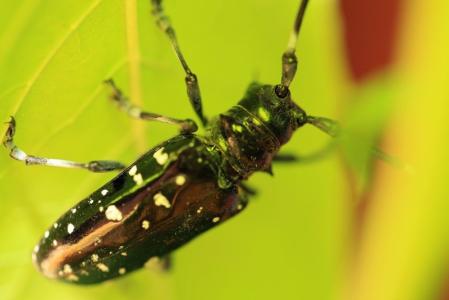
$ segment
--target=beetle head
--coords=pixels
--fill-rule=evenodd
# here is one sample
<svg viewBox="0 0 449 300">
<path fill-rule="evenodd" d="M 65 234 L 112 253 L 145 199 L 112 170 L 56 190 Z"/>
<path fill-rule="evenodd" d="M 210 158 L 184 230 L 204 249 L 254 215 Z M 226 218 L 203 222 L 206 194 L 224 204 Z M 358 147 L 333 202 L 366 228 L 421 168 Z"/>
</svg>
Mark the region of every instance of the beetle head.
<svg viewBox="0 0 449 300">
<path fill-rule="evenodd" d="M 268 127 L 279 140 L 281 144 L 287 143 L 293 131 L 305 124 L 307 117 L 305 112 L 297 105 L 293 102 L 289 93 L 283 97 L 280 97 L 276 91 L 277 86 L 262 84 L 254 82 L 248 88 L 245 96 L 239 103 L 239 105 L 251 113 L 267 127 Z"/>
</svg>

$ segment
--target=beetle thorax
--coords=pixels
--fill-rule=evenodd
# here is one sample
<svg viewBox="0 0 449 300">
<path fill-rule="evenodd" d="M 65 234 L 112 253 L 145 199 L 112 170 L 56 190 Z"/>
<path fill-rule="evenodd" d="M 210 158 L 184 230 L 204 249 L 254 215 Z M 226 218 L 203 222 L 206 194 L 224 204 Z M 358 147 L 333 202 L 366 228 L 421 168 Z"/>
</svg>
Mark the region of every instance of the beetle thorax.
<svg viewBox="0 0 449 300">
<path fill-rule="evenodd" d="M 225 158 L 237 172 L 241 178 L 246 178 L 255 171 L 270 171 L 272 159 L 277 153 L 282 145 L 286 143 L 290 139 L 293 132 L 303 124 L 299 121 L 305 113 L 289 99 L 281 99 L 277 97 L 274 91 L 274 87 L 269 85 L 262 85 L 254 83 L 249 88 L 244 98 L 235 106 L 223 114 L 219 116 L 212 126 L 212 138 L 225 155 Z"/>
</svg>

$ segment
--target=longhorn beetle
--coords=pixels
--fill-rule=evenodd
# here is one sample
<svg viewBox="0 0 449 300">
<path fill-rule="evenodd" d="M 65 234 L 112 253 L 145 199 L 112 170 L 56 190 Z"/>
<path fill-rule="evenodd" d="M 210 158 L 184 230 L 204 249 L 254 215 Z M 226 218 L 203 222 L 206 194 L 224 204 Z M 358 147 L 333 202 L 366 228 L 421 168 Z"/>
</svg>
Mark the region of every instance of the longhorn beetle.
<svg viewBox="0 0 449 300">
<path fill-rule="evenodd" d="M 158 121 L 179 126 L 180 134 L 151 149 L 129 166 L 115 161 L 96 160 L 85 163 L 29 155 L 15 145 L 13 139 L 17 125 L 12 116 L 3 143 L 12 157 L 29 165 L 44 165 L 69 168 L 82 168 L 94 172 L 121 171 L 117 176 L 85 198 L 51 225 L 33 251 L 32 258 L 38 269 L 47 277 L 80 284 L 90 284 L 102 282 L 128 273 L 140 268 L 150 261 L 165 257 L 174 250 L 206 231 L 239 213 L 246 207 L 250 190 L 242 183 L 256 171 L 270 171 L 272 161 L 276 159 L 281 146 L 288 142 L 295 130 L 307 124 L 311 124 L 331 136 L 337 136 L 337 123 L 327 118 L 310 116 L 292 100 L 289 88 L 297 69 L 296 44 L 308 0 L 301 1 L 287 48 L 282 57 L 282 76 L 279 84 L 272 85 L 256 83 L 250 84 L 244 97 L 234 106 L 217 117 L 209 119 L 203 114 L 201 97 L 197 77 L 190 68 L 180 49 L 174 30 L 163 10 L 161 0 L 151 0 L 152 10 L 157 25 L 167 36 L 186 74 L 185 80 L 188 98 L 207 134 L 196 135 L 197 125 L 192 119 L 176 119 L 143 110 L 131 104 L 111 79 L 104 81 L 112 92 L 112 99 L 125 113 L 134 118 L 151 121 Z"/>
</svg>

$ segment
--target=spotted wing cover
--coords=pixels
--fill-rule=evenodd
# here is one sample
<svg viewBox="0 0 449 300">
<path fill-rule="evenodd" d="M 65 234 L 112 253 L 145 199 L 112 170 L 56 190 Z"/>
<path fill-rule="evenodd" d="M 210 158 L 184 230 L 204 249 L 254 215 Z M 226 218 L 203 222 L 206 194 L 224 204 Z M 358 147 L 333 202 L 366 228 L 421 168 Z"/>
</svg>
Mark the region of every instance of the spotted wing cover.
<svg viewBox="0 0 449 300">
<path fill-rule="evenodd" d="M 183 167 L 186 161 L 197 160 L 188 149 L 195 149 L 199 142 L 193 137 L 179 136 L 151 150 L 115 178 L 63 215 L 45 234 L 33 255 L 38 268 L 48 277 L 61 279 L 69 282 L 87 284 L 99 282 L 126 274 L 141 267 L 152 258 L 162 257 L 201 233 L 239 212 L 247 203 L 239 194 L 236 187 L 225 190 L 219 188 L 213 176 L 199 174 Z"/>
</svg>

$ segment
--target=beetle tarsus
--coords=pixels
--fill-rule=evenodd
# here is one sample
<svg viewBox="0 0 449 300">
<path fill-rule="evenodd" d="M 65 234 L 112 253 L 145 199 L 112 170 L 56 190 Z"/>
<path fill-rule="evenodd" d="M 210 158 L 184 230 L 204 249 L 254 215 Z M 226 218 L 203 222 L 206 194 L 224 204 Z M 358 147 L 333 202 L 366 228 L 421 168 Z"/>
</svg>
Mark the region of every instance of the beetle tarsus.
<svg viewBox="0 0 449 300">
<path fill-rule="evenodd" d="M 14 117 L 12 116 L 10 116 L 10 120 L 4 124 L 9 124 L 4 137 L 3 138 L 2 144 L 7 148 L 10 148 L 12 144 L 14 135 L 15 135 L 16 126 L 16 122 Z"/>
<path fill-rule="evenodd" d="M 119 162 L 113 161 L 101 161 L 103 160 L 92 161 L 88 163 L 83 163 L 66 160 L 49 158 L 29 155 L 15 144 L 13 140 L 16 130 L 16 123 L 15 118 L 11 116 L 9 121 L 5 123 L 9 124 L 2 142 L 5 147 L 9 150 L 9 156 L 14 159 L 23 162 L 27 165 L 41 165 L 68 168 L 79 168 L 86 169 L 93 172 L 105 172 L 124 169 L 125 165 Z"/>
</svg>

